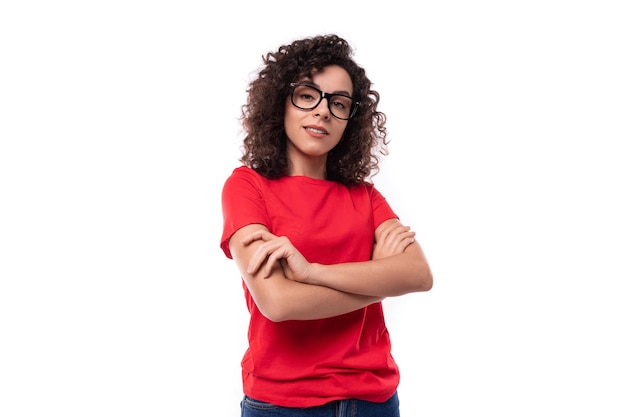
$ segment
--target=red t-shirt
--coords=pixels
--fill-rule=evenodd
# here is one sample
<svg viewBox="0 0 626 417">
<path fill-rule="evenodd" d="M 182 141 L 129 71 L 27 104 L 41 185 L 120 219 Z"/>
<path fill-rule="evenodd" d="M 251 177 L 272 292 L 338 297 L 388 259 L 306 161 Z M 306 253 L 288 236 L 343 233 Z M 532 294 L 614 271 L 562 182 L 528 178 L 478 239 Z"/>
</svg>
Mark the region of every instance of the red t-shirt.
<svg viewBox="0 0 626 417">
<path fill-rule="evenodd" d="M 385 402 L 395 391 L 399 382 L 399 372 L 390 350 L 390 341 L 381 303 L 376 303 L 356 311 L 327 319 L 272 322 L 261 314 L 244 283 L 244 291 L 250 316 L 248 336 L 249 346 L 242 360 L 243 389 L 245 394 L 258 400 L 288 407 L 307 407 L 324 404 L 330 401 L 351 398 L 377 402 Z M 275 235 L 286 236 L 308 261 L 325 264 L 371 260 L 375 229 L 385 220 L 397 217 L 381 194 L 371 184 L 347 187 L 337 182 L 298 176 L 288 176 L 272 180 L 263 177 L 250 168 L 240 167 L 235 169 L 224 185 L 222 199 L 224 225 L 221 246 L 226 256 L 232 259 L 227 240 L 244 225 L 263 224 Z"/>
</svg>

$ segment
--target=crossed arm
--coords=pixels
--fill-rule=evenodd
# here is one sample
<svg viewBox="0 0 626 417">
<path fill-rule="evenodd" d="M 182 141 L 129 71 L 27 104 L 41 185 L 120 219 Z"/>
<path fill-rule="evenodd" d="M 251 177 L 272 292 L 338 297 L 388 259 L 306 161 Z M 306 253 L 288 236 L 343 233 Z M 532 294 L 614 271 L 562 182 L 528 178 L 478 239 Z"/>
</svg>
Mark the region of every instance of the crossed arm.
<svg viewBox="0 0 626 417">
<path fill-rule="evenodd" d="M 412 292 L 427 291 L 432 287 L 432 275 L 422 249 L 414 238 L 414 233 L 395 218 L 382 223 L 375 231 L 375 246 L 372 259 L 368 261 L 326 265 L 308 262 L 286 237 L 272 235 L 264 225 L 255 224 L 246 226 L 238 230 L 231 238 L 229 243 L 232 255 L 254 300 L 262 313 L 272 321 L 320 319 L 347 313 L 361 308 L 390 296 L 396 296 Z"/>
</svg>

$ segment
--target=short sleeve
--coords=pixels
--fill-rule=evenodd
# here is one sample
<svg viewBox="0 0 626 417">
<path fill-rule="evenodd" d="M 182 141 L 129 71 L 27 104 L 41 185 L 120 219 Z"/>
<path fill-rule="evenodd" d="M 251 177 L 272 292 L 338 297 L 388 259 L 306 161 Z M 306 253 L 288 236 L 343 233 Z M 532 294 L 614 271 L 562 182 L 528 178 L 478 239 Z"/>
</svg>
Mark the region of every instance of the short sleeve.
<svg viewBox="0 0 626 417">
<path fill-rule="evenodd" d="M 229 239 L 240 228 L 250 224 L 262 224 L 270 227 L 269 217 L 267 212 L 262 190 L 262 182 L 259 175 L 249 168 L 241 167 L 234 170 L 230 177 L 227 179 L 222 190 L 222 199 L 223 231 L 221 239 L 220 246 L 226 256 L 232 259 L 229 247 Z"/>
<path fill-rule="evenodd" d="M 386 220 L 398 217 L 392 209 L 382 194 L 372 185 L 368 185 L 373 214 L 374 226 L 376 228 Z"/>
</svg>

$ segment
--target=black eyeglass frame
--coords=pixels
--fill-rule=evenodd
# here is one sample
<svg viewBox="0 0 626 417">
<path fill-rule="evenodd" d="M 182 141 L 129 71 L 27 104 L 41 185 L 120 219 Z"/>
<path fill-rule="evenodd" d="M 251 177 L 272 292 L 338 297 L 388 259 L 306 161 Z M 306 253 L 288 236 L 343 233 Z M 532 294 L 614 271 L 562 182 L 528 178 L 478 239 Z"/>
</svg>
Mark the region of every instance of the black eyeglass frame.
<svg viewBox="0 0 626 417">
<path fill-rule="evenodd" d="M 355 98 L 348 95 L 340 93 L 327 93 L 307 83 L 297 83 L 293 82 L 289 84 L 292 89 L 291 95 L 290 93 L 291 103 L 297 108 L 304 110 L 312 110 L 316 108 L 322 101 L 325 97 L 327 99 L 330 113 L 336 118 L 342 120 L 348 120 L 352 118 L 356 113 L 358 109 L 360 102 L 353 99 Z M 295 88 L 301 86 L 308 87 L 320 93 L 320 97 L 318 102 L 312 107 L 308 108 L 301 107 L 295 104 L 294 98 Z M 349 116 L 346 118 L 339 117 L 333 113 L 331 102 L 330 99 L 335 96 L 339 96 L 349 98 L 352 102 Z"/>
</svg>

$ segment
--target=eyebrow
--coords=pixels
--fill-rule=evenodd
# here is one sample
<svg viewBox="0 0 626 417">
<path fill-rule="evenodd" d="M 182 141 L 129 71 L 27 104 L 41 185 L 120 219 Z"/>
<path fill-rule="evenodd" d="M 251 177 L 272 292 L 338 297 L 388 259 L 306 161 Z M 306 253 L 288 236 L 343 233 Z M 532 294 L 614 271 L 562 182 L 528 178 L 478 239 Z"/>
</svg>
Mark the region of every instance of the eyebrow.
<svg viewBox="0 0 626 417">
<path fill-rule="evenodd" d="M 320 90 L 322 90 L 319 85 L 309 80 L 304 80 L 300 83 L 304 84 L 314 87 Z M 347 92 L 349 91 L 341 90 L 336 90 L 336 91 L 327 94 L 341 94 L 351 97 L 351 93 Z"/>
</svg>

